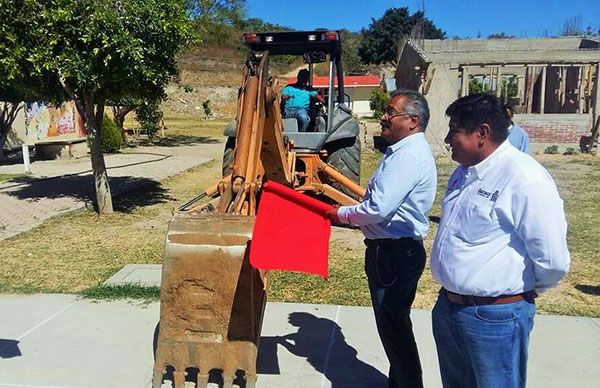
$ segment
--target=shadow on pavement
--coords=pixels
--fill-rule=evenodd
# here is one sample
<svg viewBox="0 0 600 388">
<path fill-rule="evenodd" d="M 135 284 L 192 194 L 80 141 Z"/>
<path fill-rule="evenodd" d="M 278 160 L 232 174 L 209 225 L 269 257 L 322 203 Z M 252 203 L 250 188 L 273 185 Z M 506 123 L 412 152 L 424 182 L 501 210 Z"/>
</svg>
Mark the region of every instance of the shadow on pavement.
<svg viewBox="0 0 600 388">
<path fill-rule="evenodd" d="M 0 190 L 4 194 L 21 199 L 37 200 L 45 198 L 54 199 L 68 197 L 83 201 L 90 204 L 95 204 L 96 198 L 93 179 L 91 175 L 70 175 L 44 179 L 38 179 L 27 177 L 16 178 L 12 181 L 13 185 Z M 130 212 L 137 208 L 166 202 L 173 199 L 160 183 L 151 179 L 127 176 L 125 177 L 109 177 L 109 183 L 113 199 L 113 206 L 115 211 L 124 212 Z"/>
<path fill-rule="evenodd" d="M 0 339 L 0 358 L 4 359 L 18 357 L 22 356 L 21 352 L 18 345 L 20 341 L 8 339 Z"/>
<path fill-rule="evenodd" d="M 579 285 L 575 285 L 575 288 L 580 291 L 587 294 L 594 295 L 600 295 L 600 286 L 594 286 L 590 285 L 578 284 Z"/>
<path fill-rule="evenodd" d="M 223 141 L 212 137 L 199 136 L 181 135 L 170 135 L 164 138 L 155 138 L 151 141 L 147 139 L 141 138 L 133 138 L 135 145 L 140 146 L 149 146 L 149 145 L 165 147 L 174 147 L 195 145 L 202 144 L 215 144 Z"/>
<path fill-rule="evenodd" d="M 291 353 L 297 356 L 306 358 L 309 363 L 329 380 L 333 387 L 364 386 L 377 387 L 387 387 L 388 383 L 387 377 L 374 367 L 363 362 L 357 358 L 357 351 L 346 342 L 339 325 L 331 320 L 317 317 L 311 314 L 302 312 L 294 312 L 288 316 L 289 323 L 298 328 L 297 332 L 278 337 L 261 337 L 258 361 L 258 373 L 268 374 L 279 373 L 279 368 L 277 358 L 277 344 L 281 345 Z"/>
</svg>

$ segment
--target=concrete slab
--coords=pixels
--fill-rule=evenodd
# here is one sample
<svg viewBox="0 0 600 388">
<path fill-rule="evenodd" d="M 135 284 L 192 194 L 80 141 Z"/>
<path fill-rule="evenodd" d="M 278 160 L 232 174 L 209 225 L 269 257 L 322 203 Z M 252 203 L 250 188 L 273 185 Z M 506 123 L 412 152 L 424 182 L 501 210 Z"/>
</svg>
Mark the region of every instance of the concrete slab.
<svg viewBox="0 0 600 388">
<path fill-rule="evenodd" d="M 40 388 L 57 387 L 111 387 L 115 386 L 149 388 L 151 383 L 153 335 L 159 314 L 158 302 L 145 306 L 125 301 L 93 302 L 70 295 L 2 295 L 0 299 L 0 330 L 3 338 L 0 344 L 0 387 Z M 258 367 L 259 375 L 258 387 L 384 387 L 388 364 L 377 336 L 371 308 L 361 307 L 283 303 L 268 303 L 262 333 Z M 576 317 L 537 316 L 530 349 L 529 387 L 596 387 L 600 372 L 600 329 L 597 319 Z M 431 330 L 430 311 L 414 310 L 412 316 L 423 366 L 425 387 L 440 387 L 439 375 Z"/>
<path fill-rule="evenodd" d="M 161 274 L 162 264 L 128 264 L 116 273 L 106 281 L 105 280 L 104 285 L 112 286 L 130 284 L 136 284 L 147 287 L 153 286 L 160 287 L 161 279 Z"/>
</svg>

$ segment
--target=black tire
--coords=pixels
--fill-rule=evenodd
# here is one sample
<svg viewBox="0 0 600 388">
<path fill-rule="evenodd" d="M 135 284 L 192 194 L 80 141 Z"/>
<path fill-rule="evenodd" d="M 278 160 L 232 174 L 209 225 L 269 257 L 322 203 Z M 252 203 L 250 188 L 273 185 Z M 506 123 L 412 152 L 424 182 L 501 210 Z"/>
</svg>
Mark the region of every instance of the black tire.
<svg viewBox="0 0 600 388">
<path fill-rule="evenodd" d="M 334 167 L 339 172 L 356 183 L 360 185 L 360 171 L 361 143 L 358 135 L 354 138 L 342 139 L 333 143 L 329 146 L 326 147 L 328 151 L 328 155 L 326 162 Z M 334 181 L 329 182 L 329 184 L 342 192 L 355 199 L 360 200 L 360 197 Z"/>
<path fill-rule="evenodd" d="M 234 153 L 236 142 L 236 137 L 228 137 L 225 147 L 223 155 L 222 173 L 222 177 L 225 177 L 232 173 L 231 165 L 234 160 Z"/>
</svg>

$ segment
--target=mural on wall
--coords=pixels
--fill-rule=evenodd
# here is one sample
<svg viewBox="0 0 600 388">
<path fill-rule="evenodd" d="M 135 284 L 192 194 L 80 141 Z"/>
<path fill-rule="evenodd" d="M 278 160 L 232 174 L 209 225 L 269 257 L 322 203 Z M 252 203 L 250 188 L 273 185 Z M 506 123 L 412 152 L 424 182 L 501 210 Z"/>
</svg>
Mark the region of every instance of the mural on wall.
<svg viewBox="0 0 600 388">
<path fill-rule="evenodd" d="M 25 120 L 27 135 L 30 139 L 35 139 L 39 140 L 66 135 L 84 136 L 81 130 L 83 126 L 78 122 L 79 116 L 76 111 L 76 107 L 74 102 L 70 101 L 57 106 L 48 103 L 40 102 L 28 102 L 26 105 L 25 116 Z"/>
</svg>

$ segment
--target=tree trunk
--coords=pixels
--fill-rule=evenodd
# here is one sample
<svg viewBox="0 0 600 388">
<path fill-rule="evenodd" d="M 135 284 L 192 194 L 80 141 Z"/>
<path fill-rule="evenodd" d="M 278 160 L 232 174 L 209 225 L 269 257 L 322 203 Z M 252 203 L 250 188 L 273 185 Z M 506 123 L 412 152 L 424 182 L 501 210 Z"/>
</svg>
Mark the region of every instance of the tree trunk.
<svg viewBox="0 0 600 388">
<path fill-rule="evenodd" d="M 2 107 L 0 111 L 0 161 L 4 159 L 4 145 L 8 136 L 9 131 L 10 131 L 19 111 L 22 107 L 21 103 L 17 102 L 5 102 Z"/>
<path fill-rule="evenodd" d="M 111 193 L 105 163 L 101 146 L 101 128 L 104 112 L 104 104 L 97 104 L 95 111 L 93 98 L 90 94 L 86 94 L 85 99 L 83 103 L 85 120 L 85 126 L 90 143 L 91 153 L 91 161 L 95 184 L 97 211 L 100 214 L 112 213 L 113 209 Z"/>
<path fill-rule="evenodd" d="M 121 132 L 122 138 L 124 142 L 128 142 L 128 137 L 126 132 L 124 128 L 124 122 L 126 115 L 135 109 L 135 107 L 129 106 L 113 106 L 112 109 L 115 120 L 117 126 Z"/>
</svg>

